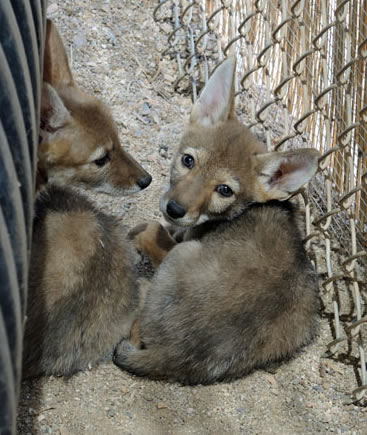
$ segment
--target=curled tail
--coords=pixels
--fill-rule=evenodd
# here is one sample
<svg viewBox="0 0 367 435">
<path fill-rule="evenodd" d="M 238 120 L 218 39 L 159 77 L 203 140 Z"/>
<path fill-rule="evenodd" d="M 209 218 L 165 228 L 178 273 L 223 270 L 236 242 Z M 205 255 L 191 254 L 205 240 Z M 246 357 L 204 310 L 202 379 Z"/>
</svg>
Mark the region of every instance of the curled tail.
<svg viewBox="0 0 367 435">
<path fill-rule="evenodd" d="M 152 351 L 148 349 L 139 349 L 133 345 L 130 341 L 126 339 L 120 342 L 120 343 L 116 348 L 113 359 L 114 363 L 119 367 L 133 374 L 140 376 L 148 376 L 154 379 L 162 379 L 168 377 L 164 373 L 163 368 L 160 363 L 162 356 L 157 354 L 157 351 Z"/>
<path fill-rule="evenodd" d="M 229 380 L 239 376 L 232 376 L 227 374 L 228 366 L 228 361 L 224 362 L 213 362 L 211 369 L 206 362 L 193 364 L 193 362 L 189 363 L 182 358 L 174 359 L 166 352 L 164 347 L 154 348 L 140 349 L 136 347 L 128 340 L 123 340 L 116 348 L 113 359 L 114 363 L 122 369 L 138 376 L 146 376 L 152 379 L 169 379 L 179 382 L 184 385 L 211 384 L 218 381 Z"/>
</svg>

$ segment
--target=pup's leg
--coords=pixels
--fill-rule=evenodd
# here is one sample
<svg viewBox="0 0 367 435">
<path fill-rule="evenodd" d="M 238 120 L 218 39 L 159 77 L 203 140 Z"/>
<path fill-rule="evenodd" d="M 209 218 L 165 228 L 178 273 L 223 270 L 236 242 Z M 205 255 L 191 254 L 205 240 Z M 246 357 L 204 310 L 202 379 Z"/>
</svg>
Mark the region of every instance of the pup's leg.
<svg viewBox="0 0 367 435">
<path fill-rule="evenodd" d="M 141 224 L 133 228 L 129 233 L 129 237 L 133 242 L 137 250 L 148 256 L 152 261 L 154 267 L 158 267 L 172 248 L 177 244 L 176 242 L 165 228 L 158 222 L 151 222 Z"/>
<path fill-rule="evenodd" d="M 130 335 L 130 340 L 131 344 L 137 348 L 141 348 L 140 331 L 140 317 L 137 317 L 134 321 L 131 328 Z"/>
<path fill-rule="evenodd" d="M 139 279 L 139 305 L 138 310 L 139 314 L 135 319 L 131 327 L 130 334 L 130 341 L 136 348 L 141 349 L 142 345 L 140 337 L 140 313 L 143 309 L 146 297 L 150 282 L 146 279 Z"/>
</svg>

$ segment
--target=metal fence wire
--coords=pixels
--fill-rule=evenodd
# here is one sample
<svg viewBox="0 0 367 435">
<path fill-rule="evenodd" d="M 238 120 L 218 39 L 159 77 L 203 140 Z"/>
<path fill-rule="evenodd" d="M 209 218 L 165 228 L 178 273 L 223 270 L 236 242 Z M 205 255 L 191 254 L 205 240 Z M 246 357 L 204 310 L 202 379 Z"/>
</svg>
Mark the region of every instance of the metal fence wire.
<svg viewBox="0 0 367 435">
<path fill-rule="evenodd" d="M 314 180 L 303 193 L 306 222 L 306 244 L 322 278 L 321 295 L 324 315 L 330 322 L 333 339 L 327 346 L 327 356 L 342 359 L 356 372 L 355 383 L 350 388 L 354 400 L 367 399 L 366 349 L 367 337 L 366 287 L 367 245 L 367 40 L 367 0 L 280 0 L 272 2 L 261 0 L 160 0 L 154 12 L 154 18 L 167 34 L 167 45 L 162 55 L 176 61 L 177 76 L 173 86 L 177 92 L 190 93 L 194 100 L 212 72 L 228 55 L 237 55 L 237 100 L 238 114 L 254 132 L 263 136 L 269 149 L 282 150 L 303 146 L 312 146 L 321 151 L 320 169 Z"/>
</svg>

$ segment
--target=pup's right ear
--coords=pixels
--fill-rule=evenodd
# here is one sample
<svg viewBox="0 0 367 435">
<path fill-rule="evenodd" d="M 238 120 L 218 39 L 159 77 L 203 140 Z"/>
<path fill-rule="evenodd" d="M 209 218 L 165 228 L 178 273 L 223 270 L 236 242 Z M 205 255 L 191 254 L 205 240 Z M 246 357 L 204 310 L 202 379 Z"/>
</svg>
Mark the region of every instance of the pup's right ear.
<svg viewBox="0 0 367 435">
<path fill-rule="evenodd" d="M 65 106 L 63 102 L 54 88 L 50 85 L 44 82 L 42 87 L 41 106 L 41 130 L 48 131 L 54 131 L 62 127 L 71 119 L 71 115 Z"/>
<path fill-rule="evenodd" d="M 48 18 L 47 22 L 44 57 L 43 80 L 54 86 L 60 84 L 71 85 L 69 86 L 75 85 L 69 64 L 66 51 L 60 35 L 55 24 Z"/>
</svg>

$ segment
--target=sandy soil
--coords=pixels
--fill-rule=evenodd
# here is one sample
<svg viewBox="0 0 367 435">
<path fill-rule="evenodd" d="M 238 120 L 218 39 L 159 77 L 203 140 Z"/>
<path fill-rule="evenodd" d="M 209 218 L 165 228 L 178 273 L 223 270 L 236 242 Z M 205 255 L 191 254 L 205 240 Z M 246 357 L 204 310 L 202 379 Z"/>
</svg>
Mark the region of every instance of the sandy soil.
<svg viewBox="0 0 367 435">
<path fill-rule="evenodd" d="M 367 434 L 367 408 L 352 403 L 347 393 L 355 384 L 354 367 L 346 361 L 322 358 L 326 343 L 332 339 L 328 316 L 321 318 L 320 336 L 291 361 L 280 366 L 275 373 L 258 371 L 245 378 L 229 384 L 189 387 L 137 378 L 121 371 L 108 361 L 97 368 L 77 375 L 68 380 L 54 377 L 23 383 L 18 422 L 18 434 L 56 433 L 61 434 L 222 434 L 266 434 L 341 433 Z M 110 105 L 120 131 L 122 143 L 152 175 L 154 180 L 149 188 L 138 196 L 118 199 L 103 195 L 92 196 L 93 200 L 107 212 L 117 215 L 127 225 L 132 226 L 145 220 L 159 218 L 158 201 L 162 189 L 168 179 L 170 160 L 189 112 L 191 102 L 189 98 L 175 94 L 172 88 L 174 63 L 167 59 L 160 61 L 160 54 L 167 38 L 154 23 L 152 15 L 156 2 L 145 0 L 61 0 L 57 2 L 49 0 L 48 14 L 57 24 L 71 55 L 73 71 L 80 85 Z"/>
</svg>

